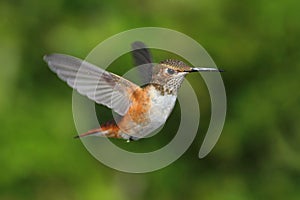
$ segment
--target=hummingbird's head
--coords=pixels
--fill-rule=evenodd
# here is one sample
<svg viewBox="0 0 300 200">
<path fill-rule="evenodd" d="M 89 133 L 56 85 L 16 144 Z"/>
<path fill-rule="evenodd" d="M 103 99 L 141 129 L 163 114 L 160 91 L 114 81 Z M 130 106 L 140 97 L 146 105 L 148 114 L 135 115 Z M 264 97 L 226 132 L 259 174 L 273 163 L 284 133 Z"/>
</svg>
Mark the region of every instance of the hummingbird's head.
<svg viewBox="0 0 300 200">
<path fill-rule="evenodd" d="M 152 76 L 152 83 L 160 85 L 164 90 L 164 92 L 175 94 L 176 94 L 183 81 L 185 76 L 190 73 L 192 72 L 209 71 L 213 71 L 220 72 L 222 71 L 215 68 L 196 68 L 192 67 L 181 61 L 172 59 L 168 59 L 163 61 L 153 67 Z"/>
</svg>

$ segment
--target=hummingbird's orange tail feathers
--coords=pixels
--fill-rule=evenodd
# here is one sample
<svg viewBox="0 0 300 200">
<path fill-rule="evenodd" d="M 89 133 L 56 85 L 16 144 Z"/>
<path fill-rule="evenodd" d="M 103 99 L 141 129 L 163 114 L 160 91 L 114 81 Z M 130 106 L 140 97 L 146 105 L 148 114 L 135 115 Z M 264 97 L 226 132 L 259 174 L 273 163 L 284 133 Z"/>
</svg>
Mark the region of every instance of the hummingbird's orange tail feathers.
<svg viewBox="0 0 300 200">
<path fill-rule="evenodd" d="M 121 138 L 120 133 L 119 135 L 119 130 L 120 130 L 116 123 L 112 121 L 110 121 L 100 126 L 102 127 L 94 129 L 93 129 L 85 133 L 76 136 L 73 138 L 79 138 L 87 136 L 91 136 L 91 135 L 107 137 L 116 138 Z"/>
</svg>

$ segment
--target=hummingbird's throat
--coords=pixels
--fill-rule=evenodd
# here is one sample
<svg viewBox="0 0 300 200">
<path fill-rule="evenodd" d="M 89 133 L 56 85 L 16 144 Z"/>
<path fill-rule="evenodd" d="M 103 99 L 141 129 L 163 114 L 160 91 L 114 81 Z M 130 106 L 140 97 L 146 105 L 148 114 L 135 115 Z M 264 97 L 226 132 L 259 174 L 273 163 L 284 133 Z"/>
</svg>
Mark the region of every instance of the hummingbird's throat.
<svg viewBox="0 0 300 200">
<path fill-rule="evenodd" d="M 184 79 L 184 76 L 178 76 L 170 78 L 162 77 L 156 77 L 154 80 L 153 78 L 151 84 L 158 90 L 163 94 L 161 95 L 170 94 L 177 95 L 178 90 L 180 87 Z"/>
</svg>

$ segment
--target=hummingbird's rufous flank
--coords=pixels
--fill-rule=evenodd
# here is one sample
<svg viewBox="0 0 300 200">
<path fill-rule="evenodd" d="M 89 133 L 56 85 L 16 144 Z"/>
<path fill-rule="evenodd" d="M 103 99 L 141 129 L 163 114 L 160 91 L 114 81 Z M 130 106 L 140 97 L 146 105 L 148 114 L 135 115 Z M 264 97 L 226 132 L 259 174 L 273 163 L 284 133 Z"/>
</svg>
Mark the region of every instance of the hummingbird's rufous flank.
<svg viewBox="0 0 300 200">
<path fill-rule="evenodd" d="M 176 100 L 178 91 L 186 75 L 192 72 L 208 71 L 217 72 L 222 71 L 215 68 L 197 68 L 189 66 L 182 61 L 171 59 L 164 60 L 157 64 L 153 64 L 150 53 L 145 45 L 141 42 L 135 42 L 132 44 L 133 52 L 133 57 L 136 65 L 146 65 L 146 69 L 143 70 L 143 79 L 148 83 L 141 87 L 115 74 L 106 71 L 94 65 L 80 59 L 66 55 L 58 54 L 44 55 L 44 59 L 48 64 L 51 70 L 70 86 L 76 90 L 81 94 L 86 96 L 97 103 L 107 106 L 123 117 L 118 121 L 114 121 L 105 123 L 98 128 L 92 130 L 75 137 L 82 137 L 91 135 L 115 138 L 122 138 L 129 141 L 145 137 L 150 133 L 165 123 L 174 107 Z"/>
</svg>

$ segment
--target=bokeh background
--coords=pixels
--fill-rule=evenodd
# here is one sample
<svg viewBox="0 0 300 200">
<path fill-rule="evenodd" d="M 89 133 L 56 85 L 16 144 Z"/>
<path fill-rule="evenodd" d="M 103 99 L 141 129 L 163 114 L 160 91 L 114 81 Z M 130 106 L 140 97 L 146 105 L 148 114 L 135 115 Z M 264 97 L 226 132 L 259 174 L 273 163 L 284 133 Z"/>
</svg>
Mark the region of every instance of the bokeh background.
<svg viewBox="0 0 300 200">
<path fill-rule="evenodd" d="M 300 45 L 299 0 L 265 0 L 243 1 L 233 0 L 213 1 L 209 0 L 191 1 L 176 0 L 170 1 L 131 0 L 127 1 L 103 0 L 55 0 L 47 1 L 29 0 L 9 1 L 1 0 L 0 5 L 0 58 L 1 62 L 0 83 L 0 169 L 0 200 L 29 199 L 159 199 L 299 199 L 300 195 L 300 94 L 299 89 L 300 61 Z M 200 75 L 192 75 L 187 78 L 195 87 L 201 103 L 201 121 L 198 135 L 192 145 L 182 157 L 170 166 L 155 172 L 144 174 L 128 174 L 111 169 L 100 163 L 89 154 L 80 141 L 72 138 L 76 133 L 72 116 L 72 90 L 51 72 L 41 58 L 44 54 L 54 52 L 64 53 L 83 58 L 100 42 L 117 33 L 130 29 L 145 26 L 155 26 L 169 28 L 185 33 L 199 42 L 210 54 L 218 66 L 226 70 L 223 76 L 228 98 L 227 117 L 223 132 L 216 146 L 208 156 L 200 160 L 197 155 L 209 122 L 210 112 L 209 96 Z M 158 136 L 128 147 L 136 151 L 146 151 L 152 148 L 157 148 L 171 139 L 176 120 L 180 113 L 177 105 L 162 136 Z M 133 66 L 130 55 L 126 55 L 114 64 L 116 73 L 124 73 Z M 165 59 L 166 54 L 154 50 L 155 60 Z M 117 141 L 117 145 L 126 146 L 123 142 Z M 121 62 L 122 69 L 117 68 Z"/>
</svg>

